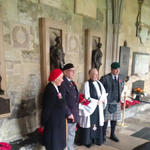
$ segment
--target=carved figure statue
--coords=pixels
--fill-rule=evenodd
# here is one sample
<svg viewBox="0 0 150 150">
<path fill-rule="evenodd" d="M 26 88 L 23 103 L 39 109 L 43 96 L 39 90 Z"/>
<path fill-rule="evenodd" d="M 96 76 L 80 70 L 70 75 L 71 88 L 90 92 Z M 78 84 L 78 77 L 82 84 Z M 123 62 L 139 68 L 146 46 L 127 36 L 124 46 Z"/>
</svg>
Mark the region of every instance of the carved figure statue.
<svg viewBox="0 0 150 150">
<path fill-rule="evenodd" d="M 2 78 L 0 74 L 0 95 L 3 95 L 4 94 L 4 90 L 1 89 L 1 84 Z"/>
<path fill-rule="evenodd" d="M 56 33 L 54 33 L 56 36 L 55 40 L 56 44 L 55 45 L 50 47 L 50 61 L 51 69 L 58 68 L 62 69 L 65 63 L 64 58 L 65 54 L 64 54 L 61 42 L 61 37 L 56 35 Z"/>
<path fill-rule="evenodd" d="M 142 26 L 141 17 L 141 13 L 142 7 L 144 0 L 138 0 L 139 10 L 138 11 L 138 15 L 137 16 L 135 26 L 136 24 L 136 36 L 139 37 L 141 44 L 142 42 L 141 38 L 140 33 L 142 30 Z"/>
<path fill-rule="evenodd" d="M 92 51 L 92 68 L 96 68 L 99 72 L 99 69 L 102 64 L 101 62 L 103 54 L 102 55 L 101 47 L 102 45 L 100 41 L 100 38 L 98 38 L 98 44 L 96 40 L 95 40 L 97 47 L 97 48 Z"/>
</svg>

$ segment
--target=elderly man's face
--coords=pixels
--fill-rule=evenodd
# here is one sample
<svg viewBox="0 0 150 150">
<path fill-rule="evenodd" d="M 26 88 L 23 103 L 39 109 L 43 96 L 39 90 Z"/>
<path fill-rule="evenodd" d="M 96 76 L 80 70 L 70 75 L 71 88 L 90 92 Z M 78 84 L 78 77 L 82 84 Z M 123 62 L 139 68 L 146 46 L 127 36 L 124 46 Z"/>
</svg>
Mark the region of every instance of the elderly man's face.
<svg viewBox="0 0 150 150">
<path fill-rule="evenodd" d="M 72 80 L 74 76 L 75 70 L 74 68 L 70 68 L 70 69 L 64 71 L 64 75 L 70 79 Z"/>
<path fill-rule="evenodd" d="M 91 80 L 95 81 L 98 80 L 98 71 L 95 69 L 91 70 L 91 71 L 89 75 Z"/>
<path fill-rule="evenodd" d="M 118 75 L 120 72 L 120 68 L 116 68 L 118 69 L 111 69 L 111 73 L 114 75 Z"/>
</svg>

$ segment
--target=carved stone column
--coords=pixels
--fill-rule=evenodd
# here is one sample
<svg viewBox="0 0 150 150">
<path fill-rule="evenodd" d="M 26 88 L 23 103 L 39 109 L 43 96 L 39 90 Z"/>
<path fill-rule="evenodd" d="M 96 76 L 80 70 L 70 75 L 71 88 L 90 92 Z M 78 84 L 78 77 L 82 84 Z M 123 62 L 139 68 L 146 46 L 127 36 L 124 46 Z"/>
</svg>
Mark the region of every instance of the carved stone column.
<svg viewBox="0 0 150 150">
<path fill-rule="evenodd" d="M 113 61 L 118 61 L 119 59 L 119 50 L 118 43 L 119 35 L 120 25 L 121 15 L 123 3 L 124 0 L 106 0 L 107 14 L 106 13 L 107 20 L 106 24 L 107 28 L 105 29 L 107 30 L 106 37 L 106 66 L 105 73 L 111 72 L 110 71 L 110 66 Z"/>
<path fill-rule="evenodd" d="M 122 11 L 122 8 L 123 0 L 112 0 L 112 15 L 113 31 L 113 48 L 112 46 L 113 50 L 112 48 L 113 53 L 112 58 L 113 61 L 118 61 L 119 59 L 119 52 L 118 41 L 119 37 L 120 23 Z"/>
<path fill-rule="evenodd" d="M 105 73 L 111 72 L 110 71 L 110 66 L 112 62 L 112 52 L 113 54 L 112 50 L 112 46 L 113 32 L 112 17 L 112 1 L 108 0 L 106 0 L 106 9 L 107 7 L 106 14 L 106 57 L 105 61 L 106 59 L 105 66 Z"/>
</svg>

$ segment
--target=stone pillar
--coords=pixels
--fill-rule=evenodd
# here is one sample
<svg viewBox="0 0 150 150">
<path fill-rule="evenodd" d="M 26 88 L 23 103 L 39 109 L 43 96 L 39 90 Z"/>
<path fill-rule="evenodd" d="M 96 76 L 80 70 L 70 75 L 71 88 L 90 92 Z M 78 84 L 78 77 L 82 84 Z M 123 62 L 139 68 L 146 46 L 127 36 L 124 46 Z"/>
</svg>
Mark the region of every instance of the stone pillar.
<svg viewBox="0 0 150 150">
<path fill-rule="evenodd" d="M 106 17 L 106 57 L 105 61 L 106 59 L 105 66 L 105 74 L 109 72 L 110 72 L 110 66 L 112 62 L 112 45 L 113 33 L 112 18 L 112 1 L 108 0 L 106 0 L 106 7 L 107 9 L 106 14 L 107 12 Z"/>
<path fill-rule="evenodd" d="M 113 31 L 113 40 L 112 44 L 113 42 L 113 48 L 112 46 L 113 50 L 112 48 L 113 53 L 112 58 L 113 61 L 119 61 L 119 49 L 118 42 L 119 36 L 120 24 L 122 9 L 123 0 L 112 0 L 112 15 Z"/>
<path fill-rule="evenodd" d="M 110 71 L 110 66 L 113 61 L 119 61 L 119 49 L 118 44 L 119 34 L 120 24 L 121 14 L 122 10 L 123 0 L 106 0 L 107 14 L 106 25 L 107 23 L 106 34 L 106 62 L 105 73 L 111 72 Z"/>
</svg>

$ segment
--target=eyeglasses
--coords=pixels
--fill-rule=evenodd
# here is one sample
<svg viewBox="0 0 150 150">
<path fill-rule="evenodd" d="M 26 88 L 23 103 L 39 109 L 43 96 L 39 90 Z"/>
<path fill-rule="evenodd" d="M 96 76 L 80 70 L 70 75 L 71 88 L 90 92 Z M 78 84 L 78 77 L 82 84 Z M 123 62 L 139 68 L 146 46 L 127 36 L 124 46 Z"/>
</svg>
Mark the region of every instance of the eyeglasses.
<svg viewBox="0 0 150 150">
<path fill-rule="evenodd" d="M 74 69 L 68 69 L 68 71 L 72 72 L 76 72 L 75 71 Z"/>
</svg>

